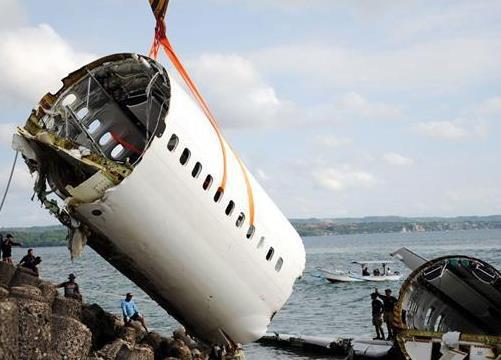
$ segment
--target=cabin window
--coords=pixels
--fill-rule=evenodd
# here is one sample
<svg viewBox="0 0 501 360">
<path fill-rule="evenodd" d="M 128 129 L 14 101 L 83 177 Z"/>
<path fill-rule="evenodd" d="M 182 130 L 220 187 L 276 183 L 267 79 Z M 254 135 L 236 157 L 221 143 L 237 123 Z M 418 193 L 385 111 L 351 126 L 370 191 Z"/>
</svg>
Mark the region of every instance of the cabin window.
<svg viewBox="0 0 501 360">
<path fill-rule="evenodd" d="M 427 311 L 425 316 L 424 323 L 425 327 L 428 327 L 429 323 L 430 323 L 431 317 L 435 309 L 434 307 L 429 307 Z"/>
<path fill-rule="evenodd" d="M 201 163 L 199 162 L 197 162 L 194 167 L 192 171 L 192 177 L 194 178 L 198 178 L 199 174 L 201 173 L 202 167 Z"/>
<path fill-rule="evenodd" d="M 112 149 L 111 154 L 112 158 L 117 159 L 124 151 L 124 147 L 120 144 L 118 144 Z"/>
<path fill-rule="evenodd" d="M 79 110 L 78 111 L 76 114 L 77 118 L 81 120 L 89 113 L 89 109 L 86 107 L 84 107 Z"/>
<path fill-rule="evenodd" d="M 182 153 L 180 157 L 180 163 L 183 165 L 187 164 L 188 160 L 189 160 L 191 153 L 189 149 L 187 148 L 185 148 Z"/>
<path fill-rule="evenodd" d="M 244 213 L 241 212 L 238 217 L 236 221 L 236 225 L 237 227 L 241 227 L 245 219 L 245 217 Z"/>
<path fill-rule="evenodd" d="M 106 145 L 107 144 L 111 141 L 112 137 L 110 132 L 106 132 L 99 140 L 99 144 L 102 146 Z"/>
<path fill-rule="evenodd" d="M 62 104 L 64 106 L 69 106 L 74 103 L 77 98 L 75 94 L 69 94 L 63 99 Z"/>
<path fill-rule="evenodd" d="M 207 176 L 202 186 L 204 190 L 208 190 L 210 187 L 212 183 L 213 179 L 211 175 L 207 175 Z"/>
<path fill-rule="evenodd" d="M 214 196 L 214 202 L 216 202 L 216 203 L 220 201 L 223 195 L 224 191 L 221 187 L 219 187 Z"/>
<path fill-rule="evenodd" d="M 253 236 L 255 232 L 255 227 L 254 225 L 250 225 L 246 234 L 247 239 L 251 239 Z"/>
<path fill-rule="evenodd" d="M 175 150 L 179 142 L 179 139 L 176 134 L 172 134 L 171 138 L 169 140 L 167 145 L 167 149 L 171 152 Z"/>
<path fill-rule="evenodd" d="M 438 332 L 440 328 L 441 323 L 443 316 L 442 318 L 442 314 L 439 314 L 435 322 L 433 330 L 434 332 Z"/>
<path fill-rule="evenodd" d="M 257 245 L 257 247 L 258 249 L 263 247 L 264 246 L 265 238 L 266 237 L 262 236 L 259 241 Z"/>
<path fill-rule="evenodd" d="M 90 133 L 94 133 L 98 130 L 101 125 L 101 124 L 100 120 L 96 119 L 90 123 L 87 128 Z"/>
<path fill-rule="evenodd" d="M 235 203 L 231 200 L 230 200 L 227 206 L 225 211 L 226 215 L 230 216 L 232 213 L 234 209 L 235 205 Z"/>
<path fill-rule="evenodd" d="M 277 262 L 275 266 L 275 271 L 279 272 L 281 269 L 283 265 L 283 259 L 281 256 L 277 261 Z"/>
<path fill-rule="evenodd" d="M 267 261 L 271 261 L 273 257 L 274 253 L 274 251 L 273 247 L 270 247 L 267 253 L 266 258 Z"/>
</svg>

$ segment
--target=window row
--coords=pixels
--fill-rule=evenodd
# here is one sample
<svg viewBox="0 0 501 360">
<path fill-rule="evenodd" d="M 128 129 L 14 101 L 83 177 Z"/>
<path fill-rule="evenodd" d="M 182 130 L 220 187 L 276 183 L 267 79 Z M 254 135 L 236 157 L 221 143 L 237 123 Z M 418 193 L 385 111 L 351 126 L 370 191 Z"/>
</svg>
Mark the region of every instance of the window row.
<svg viewBox="0 0 501 360">
<path fill-rule="evenodd" d="M 191 154 L 190 150 L 188 148 L 184 148 L 179 158 L 180 165 L 186 166 L 190 160 Z M 167 149 L 171 152 L 175 151 L 179 143 L 179 137 L 173 133 L 167 144 Z M 213 177 L 208 173 L 202 184 L 202 190 L 207 191 L 211 188 L 213 181 Z M 200 162 L 196 162 L 191 172 L 192 178 L 198 178 L 202 171 L 202 165 Z M 219 186 L 213 196 L 214 203 L 219 203 L 224 195 L 224 190 Z M 230 217 L 233 213 L 235 208 L 235 202 L 230 199 L 225 209 L 225 214 Z M 235 225 L 236 227 L 241 228 L 245 221 L 245 213 L 240 212 L 236 220 Z M 255 225 L 250 225 L 246 233 L 246 239 L 252 239 L 255 233 Z M 267 261 L 271 262 L 274 257 L 275 251 L 273 247 L 270 247 L 265 257 Z M 278 273 L 283 265 L 283 258 L 279 257 L 275 264 L 275 269 Z M 258 249 L 264 247 L 266 237 L 262 236 L 257 244 Z"/>
</svg>

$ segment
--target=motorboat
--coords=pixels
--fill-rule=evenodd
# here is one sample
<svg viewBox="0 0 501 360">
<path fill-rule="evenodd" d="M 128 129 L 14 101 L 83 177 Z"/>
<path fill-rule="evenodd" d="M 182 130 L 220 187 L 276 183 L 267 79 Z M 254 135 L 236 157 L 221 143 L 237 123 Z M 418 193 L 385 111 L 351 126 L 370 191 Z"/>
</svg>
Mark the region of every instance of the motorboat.
<svg viewBox="0 0 501 360">
<path fill-rule="evenodd" d="M 325 279 L 332 283 L 345 282 L 355 282 L 372 281 L 376 282 L 389 281 L 396 281 L 401 279 L 401 275 L 399 272 L 391 270 L 389 264 L 394 262 L 390 260 L 372 260 L 370 261 L 352 261 L 352 265 L 348 271 L 338 270 L 329 270 L 321 268 L 317 269 Z"/>
</svg>

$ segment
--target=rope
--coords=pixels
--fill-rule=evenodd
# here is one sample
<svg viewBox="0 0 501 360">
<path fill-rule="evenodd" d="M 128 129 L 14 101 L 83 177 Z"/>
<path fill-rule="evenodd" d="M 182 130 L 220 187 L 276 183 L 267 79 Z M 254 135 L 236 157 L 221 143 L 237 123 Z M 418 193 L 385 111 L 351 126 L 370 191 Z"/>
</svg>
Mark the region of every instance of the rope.
<svg viewBox="0 0 501 360">
<path fill-rule="evenodd" d="M 17 160 L 19 151 L 16 151 L 13 163 L 11 169 L 9 177 L 5 191 L 3 196 L 2 201 L 0 205 L 0 214 L 1 212 L 7 195 L 10 187 L 11 181 L 13 177 L 13 174 Z"/>
<path fill-rule="evenodd" d="M 165 17 L 165 13 L 168 3 L 161 1 L 162 9 L 163 13 L 159 16 L 156 5 L 160 5 L 154 0 L 149 0 L 156 18 L 156 24 L 154 40 L 150 51 L 149 56 L 155 59 L 157 59 L 159 47 L 162 46 L 163 50 L 187 85 L 189 89 L 208 119 L 216 133 L 221 147 L 223 159 L 223 176 L 221 181 L 220 188 L 224 191 L 227 179 L 227 158 L 226 147 L 224 143 L 223 137 L 216 120 L 205 100 L 192 80 L 171 45 L 166 35 Z M 254 198 L 251 184 L 248 173 L 241 160 L 230 147 L 238 162 L 243 174 L 247 190 L 250 218 L 250 225 L 254 226 L 255 210 Z"/>
</svg>

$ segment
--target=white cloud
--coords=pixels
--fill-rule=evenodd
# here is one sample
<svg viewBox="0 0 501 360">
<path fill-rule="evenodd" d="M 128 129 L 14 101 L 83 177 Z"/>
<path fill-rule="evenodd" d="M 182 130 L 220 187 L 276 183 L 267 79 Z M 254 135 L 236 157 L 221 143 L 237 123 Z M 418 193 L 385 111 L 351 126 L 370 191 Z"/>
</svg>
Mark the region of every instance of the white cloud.
<svg viewBox="0 0 501 360">
<path fill-rule="evenodd" d="M 414 160 L 397 153 L 389 152 L 391 153 L 384 153 L 383 158 L 388 164 L 398 166 L 406 166 L 414 164 Z"/>
<path fill-rule="evenodd" d="M 435 138 L 449 140 L 458 140 L 477 137 L 478 138 L 484 137 L 488 134 L 486 121 L 480 119 L 467 120 L 463 119 L 459 119 L 454 121 L 438 121 L 420 122 L 416 124 L 414 128 L 423 135 Z"/>
<path fill-rule="evenodd" d="M 394 106 L 382 103 L 373 103 L 369 101 L 361 95 L 355 92 L 349 92 L 341 97 L 336 105 L 336 109 L 341 112 L 351 113 L 370 118 L 384 118 L 389 119 L 398 117 L 401 111 Z"/>
<path fill-rule="evenodd" d="M 35 102 L 49 91 L 58 90 L 62 85 L 60 80 L 70 72 L 80 67 L 91 60 L 93 56 L 87 53 L 78 51 L 71 47 L 50 25 L 42 24 L 35 27 L 27 27 L 0 31 L 1 40 L 0 45 L 0 91 L 4 97 L 25 101 Z"/>
<path fill-rule="evenodd" d="M 482 82 L 486 80 L 493 81 L 501 77 L 501 63 L 496 60 L 501 57 L 501 40 L 497 37 L 468 37 L 456 38 L 452 38 L 406 43 L 396 47 L 354 48 L 326 43 L 286 45 L 272 47 L 254 52 L 251 57 L 260 69 L 276 74 L 285 74 L 302 78 L 312 85 L 321 88 L 355 88 L 359 87 L 395 90 L 396 89 L 411 89 L 422 88 L 427 89 L 450 90 L 459 85 Z"/>
<path fill-rule="evenodd" d="M 16 124 L 12 123 L 1 123 L 0 126 L 0 146 L 11 147 L 12 137 L 14 133 L 16 126 Z"/>
<path fill-rule="evenodd" d="M 265 126 L 273 126 L 280 122 L 290 120 L 294 112 L 295 107 L 292 103 L 279 99 L 274 88 L 264 80 L 251 62 L 239 55 L 205 54 L 190 63 L 195 78 L 205 85 L 205 92 L 210 104 L 213 104 L 215 113 L 222 126 L 230 128 Z"/>
<path fill-rule="evenodd" d="M 343 191 L 349 188 L 370 187 L 378 183 L 377 177 L 365 171 L 351 168 L 349 165 L 344 165 L 337 167 L 330 167 L 316 170 L 312 173 L 315 183 L 325 189 L 338 192 L 339 191 Z"/>
<path fill-rule="evenodd" d="M 501 114 L 501 96 L 495 96 L 487 99 L 486 99 L 476 106 L 474 110 L 479 114 L 484 116 L 499 115 Z"/>
<path fill-rule="evenodd" d="M 348 146 L 352 144 L 352 139 L 344 137 L 339 137 L 332 135 L 321 135 L 313 139 L 314 143 L 324 147 L 333 148 Z"/>
</svg>

